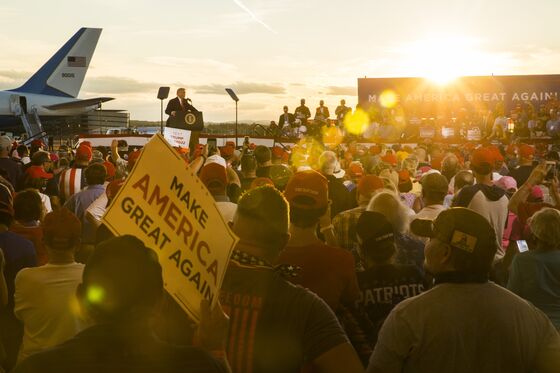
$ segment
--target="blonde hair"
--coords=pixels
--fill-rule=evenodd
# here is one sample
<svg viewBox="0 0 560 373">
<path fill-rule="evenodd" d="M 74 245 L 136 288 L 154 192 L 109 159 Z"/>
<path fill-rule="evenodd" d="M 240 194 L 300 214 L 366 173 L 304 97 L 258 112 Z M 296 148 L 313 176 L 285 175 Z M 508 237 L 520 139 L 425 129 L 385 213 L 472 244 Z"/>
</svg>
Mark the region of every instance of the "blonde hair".
<svg viewBox="0 0 560 373">
<path fill-rule="evenodd" d="M 409 216 L 407 207 L 402 203 L 399 197 L 396 193 L 392 193 L 388 191 L 384 191 L 377 194 L 372 198 L 367 208 L 367 211 L 372 211 L 380 213 L 386 217 L 393 227 L 394 231 L 400 233 L 406 233 L 409 228 Z"/>
<path fill-rule="evenodd" d="M 545 244 L 550 245 L 548 249 L 556 249 L 560 244 L 560 212 L 553 208 L 543 208 L 532 216 L 530 223 L 530 226 L 532 234 Z"/>
</svg>

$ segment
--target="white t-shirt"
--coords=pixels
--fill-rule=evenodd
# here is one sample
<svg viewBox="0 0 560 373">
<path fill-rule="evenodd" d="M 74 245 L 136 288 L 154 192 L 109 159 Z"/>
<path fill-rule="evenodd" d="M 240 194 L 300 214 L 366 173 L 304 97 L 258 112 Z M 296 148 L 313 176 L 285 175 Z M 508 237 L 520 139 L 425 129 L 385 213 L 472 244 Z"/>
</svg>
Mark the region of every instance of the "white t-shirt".
<svg viewBox="0 0 560 373">
<path fill-rule="evenodd" d="M 404 300 L 392 310 L 381 328 L 375 349 L 371 357 L 367 372 L 400 373 L 414 372 L 419 373 L 447 372 L 462 373 L 493 373 L 497 372 L 520 373 L 538 371 L 535 367 L 546 358 L 550 359 L 547 372 L 560 371 L 560 336 L 546 315 L 528 302 L 494 283 L 476 284 L 456 284 L 447 283 L 438 285 L 423 294 Z"/>
<path fill-rule="evenodd" d="M 413 220 L 416 219 L 435 220 L 440 213 L 445 210 L 444 206 L 440 204 L 436 205 L 431 205 L 427 206 L 422 209 L 414 216 Z"/>
<path fill-rule="evenodd" d="M 503 233 L 508 215 L 508 199 L 505 195 L 495 202 L 487 199 L 482 191 L 475 194 L 468 206 L 468 208 L 478 213 L 487 219 L 495 230 L 496 234 L 498 249 L 496 256 L 498 258 L 504 256 L 505 252 L 504 248 L 502 246 L 502 241 Z"/>
<path fill-rule="evenodd" d="M 19 361 L 39 350 L 57 345 L 72 337 L 88 325 L 79 317 L 79 309 L 76 297 L 76 288 L 81 281 L 84 265 L 77 263 L 59 265 L 49 264 L 40 267 L 20 269 L 15 279 L 14 313 L 18 319 L 24 323 L 24 335 L 18 358 Z"/>
<path fill-rule="evenodd" d="M 52 208 L 50 198 L 49 196 L 39 192 L 41 199 L 45 212 L 45 214 L 52 212 Z"/>
<path fill-rule="evenodd" d="M 223 217 L 226 223 L 232 221 L 237 209 L 237 204 L 231 202 L 227 202 L 223 201 L 225 202 L 216 202 L 216 205 L 218 209 Z"/>
</svg>

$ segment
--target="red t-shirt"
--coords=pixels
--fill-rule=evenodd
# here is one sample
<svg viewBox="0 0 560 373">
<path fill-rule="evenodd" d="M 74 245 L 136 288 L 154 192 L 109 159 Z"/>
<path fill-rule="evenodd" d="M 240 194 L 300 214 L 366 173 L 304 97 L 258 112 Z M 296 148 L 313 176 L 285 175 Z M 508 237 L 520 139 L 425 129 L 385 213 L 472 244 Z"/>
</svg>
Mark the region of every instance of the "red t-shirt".
<svg viewBox="0 0 560 373">
<path fill-rule="evenodd" d="M 46 249 L 43 243 L 43 231 L 41 226 L 35 226 L 27 227 L 21 224 L 16 222 L 10 227 L 10 231 L 11 231 L 31 241 L 34 245 L 37 259 L 37 266 L 42 266 L 48 262 L 48 257 Z"/>
<path fill-rule="evenodd" d="M 339 304 L 346 304 L 350 305 L 359 298 L 360 293 L 354 266 L 354 260 L 351 253 L 341 248 L 333 247 L 320 243 L 321 244 L 297 247 L 286 247 L 282 252 L 278 260 L 278 264 L 288 264 L 302 268 L 297 275 L 289 281 L 307 288 L 315 293 L 327 303 L 333 311 L 337 311 Z"/>
</svg>

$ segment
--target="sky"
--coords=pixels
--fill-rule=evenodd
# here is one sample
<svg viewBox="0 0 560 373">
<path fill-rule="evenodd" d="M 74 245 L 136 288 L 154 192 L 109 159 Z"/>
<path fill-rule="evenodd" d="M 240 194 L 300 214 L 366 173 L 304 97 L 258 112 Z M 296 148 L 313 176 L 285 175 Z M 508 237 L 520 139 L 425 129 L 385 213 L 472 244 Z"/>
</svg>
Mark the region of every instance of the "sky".
<svg viewBox="0 0 560 373">
<path fill-rule="evenodd" d="M 205 121 L 230 121 L 235 119 L 235 105 L 223 89 L 230 86 L 239 94 L 239 120 L 277 120 L 285 104 L 293 111 L 301 98 L 307 98 L 308 107 L 315 108 L 321 98 L 333 110 L 343 98 L 353 107 L 357 102 L 357 77 L 423 76 L 443 81 L 458 75 L 560 74 L 560 39 L 558 35 L 559 0 L 471 0 L 465 1 L 443 0 L 344 0 L 169 0 L 162 2 L 143 0 L 49 1 L 29 0 L 19 2 L 0 2 L 0 90 L 18 87 L 49 58 L 81 27 L 100 27 L 103 31 L 79 97 L 109 96 L 117 98 L 102 108 L 129 110 L 132 120 L 159 120 L 160 104 L 156 97 L 158 86 L 170 86 L 173 94 L 178 87 L 185 87 L 195 106 L 205 112 Z"/>
</svg>

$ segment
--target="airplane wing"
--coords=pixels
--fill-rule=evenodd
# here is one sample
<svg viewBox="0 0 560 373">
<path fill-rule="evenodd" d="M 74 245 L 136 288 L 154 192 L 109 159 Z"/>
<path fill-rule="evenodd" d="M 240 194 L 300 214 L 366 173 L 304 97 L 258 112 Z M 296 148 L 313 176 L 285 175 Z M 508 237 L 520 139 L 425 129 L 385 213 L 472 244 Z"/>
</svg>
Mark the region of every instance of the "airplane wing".
<svg viewBox="0 0 560 373">
<path fill-rule="evenodd" d="M 73 109 L 97 105 L 101 103 L 109 101 L 114 100 L 114 98 L 106 97 L 97 97 L 99 98 L 94 98 L 72 101 L 58 104 L 43 106 L 45 108 L 51 110 L 56 110 Z"/>
</svg>

